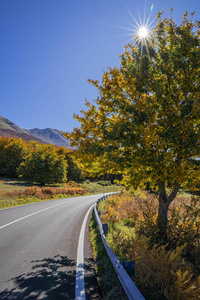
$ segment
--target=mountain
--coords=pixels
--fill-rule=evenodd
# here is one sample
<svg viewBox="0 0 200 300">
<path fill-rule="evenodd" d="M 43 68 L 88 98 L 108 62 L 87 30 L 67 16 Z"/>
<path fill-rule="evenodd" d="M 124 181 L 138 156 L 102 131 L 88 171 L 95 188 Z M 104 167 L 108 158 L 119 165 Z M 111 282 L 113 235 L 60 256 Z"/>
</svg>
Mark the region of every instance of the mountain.
<svg viewBox="0 0 200 300">
<path fill-rule="evenodd" d="M 22 134 L 20 133 L 24 134 L 27 134 L 27 132 L 18 126 L 14 123 L 7 119 L 1 116 L 0 117 L 0 130 L 7 130 L 16 132 Z"/>
<path fill-rule="evenodd" d="M 47 144 L 44 141 L 30 134 L 25 130 L 21 128 L 17 125 L 6 118 L 0 116 L 0 137 L 5 137 L 16 138 L 20 138 L 25 141 L 33 140 L 39 142 L 39 143 L 43 143 Z"/>
<path fill-rule="evenodd" d="M 59 130 L 50 128 L 42 129 L 35 128 L 35 129 L 26 130 L 27 132 L 36 137 L 46 142 L 47 143 L 54 145 L 63 146 L 69 149 L 73 149 L 72 148 L 70 145 L 70 144 L 69 140 L 66 139 Z"/>
<path fill-rule="evenodd" d="M 7 137 L 16 138 L 20 138 L 25 141 L 27 141 L 31 140 L 36 141 L 40 143 L 48 144 L 57 145 L 62 147 L 63 146 L 69 149 L 75 149 L 70 146 L 70 143 L 62 134 L 60 130 L 48 128 L 44 129 L 39 129 L 37 128 L 28 130 L 20 128 L 20 127 L 11 121 L 4 117 L 0 116 L 0 137 L 4 136 Z"/>
</svg>

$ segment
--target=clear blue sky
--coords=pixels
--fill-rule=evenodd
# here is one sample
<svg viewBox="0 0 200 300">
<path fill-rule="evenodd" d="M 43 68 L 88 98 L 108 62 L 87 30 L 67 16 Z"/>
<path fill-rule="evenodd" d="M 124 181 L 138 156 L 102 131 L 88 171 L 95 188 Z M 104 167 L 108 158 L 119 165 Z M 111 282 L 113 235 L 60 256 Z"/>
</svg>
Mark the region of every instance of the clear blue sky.
<svg viewBox="0 0 200 300">
<path fill-rule="evenodd" d="M 0 115 L 9 119 L 21 127 L 26 129 L 51 127 L 59 130 L 70 131 L 79 124 L 73 118 L 73 113 L 77 113 L 84 108 L 85 98 L 90 101 L 97 97 L 97 90 L 92 86 L 88 84 L 87 79 L 94 79 L 101 80 L 103 72 L 107 67 L 120 66 L 119 53 L 123 53 L 123 46 L 129 41 L 131 31 L 127 28 L 133 28 L 130 23 L 134 23 L 132 16 L 139 22 L 139 14 L 143 20 L 145 11 L 145 20 L 150 17 L 150 21 L 154 19 L 158 11 L 165 9 L 165 16 L 169 18 L 171 6 L 174 8 L 174 18 L 179 24 L 183 14 L 187 10 L 191 12 L 196 11 L 195 18 L 200 20 L 200 0 L 158 0 L 152 1 L 146 0 L 0 0 L 0 102 L 1 106 Z"/>
</svg>

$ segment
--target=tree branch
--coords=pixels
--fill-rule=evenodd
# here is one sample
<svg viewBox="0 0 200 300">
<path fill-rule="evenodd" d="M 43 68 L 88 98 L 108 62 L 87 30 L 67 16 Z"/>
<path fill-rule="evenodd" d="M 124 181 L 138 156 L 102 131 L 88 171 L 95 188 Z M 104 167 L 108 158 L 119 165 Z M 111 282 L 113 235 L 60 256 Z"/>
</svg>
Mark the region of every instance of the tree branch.
<svg viewBox="0 0 200 300">
<path fill-rule="evenodd" d="M 179 182 L 175 180 L 174 183 L 173 188 L 171 193 L 167 198 L 167 204 L 168 208 L 171 203 L 175 198 L 178 192 L 180 187 L 180 183 Z"/>
</svg>

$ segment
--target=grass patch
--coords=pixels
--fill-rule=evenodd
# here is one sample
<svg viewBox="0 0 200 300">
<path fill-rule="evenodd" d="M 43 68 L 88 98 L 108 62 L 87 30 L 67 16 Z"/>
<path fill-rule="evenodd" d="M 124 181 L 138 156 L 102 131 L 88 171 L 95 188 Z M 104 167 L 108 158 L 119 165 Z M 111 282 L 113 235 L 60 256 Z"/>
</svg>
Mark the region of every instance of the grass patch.
<svg viewBox="0 0 200 300">
<path fill-rule="evenodd" d="M 5 199 L 6 198 L 2 199 L 0 197 L 0 209 L 12 207 L 22 205 L 33 203 L 44 201 L 46 200 L 43 200 L 42 200 L 38 198 L 34 197 L 19 198 L 11 197 L 13 198 Z M 45 199 L 47 200 L 49 199 Z"/>
<path fill-rule="evenodd" d="M 17 191 L 26 189 L 26 188 L 34 185 L 30 184 L 29 184 L 26 182 L 16 178 L 14 179 L 10 179 L 4 178 L 6 179 L 0 179 L 0 192 L 8 192 L 16 190 Z"/>
<path fill-rule="evenodd" d="M 88 181 L 81 183 L 70 182 L 61 184 L 51 184 L 44 186 L 30 184 L 25 181 L 18 179 L 12 179 L 0 178 L 0 209 L 5 208 L 32 203 L 48 200 L 62 198 L 87 195 L 91 194 L 95 194 L 111 192 L 117 191 L 123 188 L 115 185 L 103 186 L 97 182 L 92 182 Z"/>
<path fill-rule="evenodd" d="M 80 187 L 69 187 L 63 188 L 57 187 L 59 188 L 53 187 L 41 187 L 33 186 L 22 190 L 17 190 L 6 192 L 1 193 L 0 198 L 0 208 L 4 208 L 21 205 L 38 202 L 48 200 L 54 199 L 63 198 L 74 196 L 81 196 L 87 193 L 88 192 Z"/>
<path fill-rule="evenodd" d="M 122 191 L 125 188 L 121 186 L 120 185 L 110 184 L 104 186 L 103 184 L 102 186 L 102 181 L 96 182 L 91 182 L 88 180 L 87 180 L 82 183 L 82 187 L 88 189 L 91 193 L 96 194 L 114 192 Z"/>
<path fill-rule="evenodd" d="M 114 269 L 105 249 L 100 235 L 98 226 L 96 222 L 94 212 L 93 212 L 91 217 L 90 226 L 90 240 L 92 245 L 93 251 L 93 257 L 95 261 L 96 269 L 97 280 L 102 294 L 102 299 L 107 300 L 126 300 L 128 299 L 121 285 Z"/>
<path fill-rule="evenodd" d="M 21 205 L 49 200 L 53 199 L 64 198 L 74 196 L 81 196 L 90 192 L 86 189 L 85 189 L 79 184 L 74 183 L 64 184 L 59 184 L 53 185 L 43 186 L 28 184 L 27 182 L 17 179 L 2 179 L 0 182 L 0 208 L 6 208 Z"/>
</svg>

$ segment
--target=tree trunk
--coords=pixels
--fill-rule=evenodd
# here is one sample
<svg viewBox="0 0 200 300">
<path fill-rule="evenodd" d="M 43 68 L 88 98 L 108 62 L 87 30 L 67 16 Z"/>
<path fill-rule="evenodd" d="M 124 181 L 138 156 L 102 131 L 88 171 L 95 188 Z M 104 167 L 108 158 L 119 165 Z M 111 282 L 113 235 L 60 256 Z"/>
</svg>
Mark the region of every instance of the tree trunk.
<svg viewBox="0 0 200 300">
<path fill-rule="evenodd" d="M 166 191 L 165 182 L 160 180 L 158 180 L 157 185 L 158 183 L 159 195 L 159 201 L 158 218 L 157 223 L 159 231 L 159 235 L 162 240 L 167 240 L 168 222 L 168 210 L 171 203 L 175 198 L 180 187 L 180 184 L 176 181 L 174 182 L 172 191 L 170 195 L 168 196 L 167 197 Z"/>
<path fill-rule="evenodd" d="M 167 197 L 165 185 L 165 182 L 159 180 L 158 182 L 159 194 L 159 202 L 158 215 L 157 226 L 158 224 L 159 234 L 160 238 L 163 239 L 167 238 L 167 234 L 168 218 L 168 214 Z"/>
</svg>

